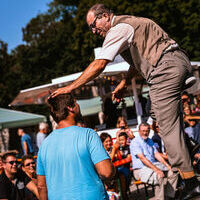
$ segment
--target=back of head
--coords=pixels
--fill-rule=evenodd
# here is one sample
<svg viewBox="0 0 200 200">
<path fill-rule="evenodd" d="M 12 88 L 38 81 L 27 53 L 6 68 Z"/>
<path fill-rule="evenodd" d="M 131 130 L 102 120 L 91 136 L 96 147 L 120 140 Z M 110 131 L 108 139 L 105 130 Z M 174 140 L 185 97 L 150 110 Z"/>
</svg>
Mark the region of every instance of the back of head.
<svg viewBox="0 0 200 200">
<path fill-rule="evenodd" d="M 72 107 L 72 109 L 75 105 L 75 101 L 72 95 L 70 94 L 62 94 L 53 98 L 49 98 L 47 101 L 50 110 L 50 114 L 57 123 L 61 121 L 62 120 L 66 119 L 69 113 L 67 107 Z"/>
<path fill-rule="evenodd" d="M 88 11 L 88 14 L 91 10 L 93 12 L 95 16 L 99 14 L 101 14 L 105 13 L 109 14 L 109 15 L 113 13 L 110 9 L 103 4 L 96 4 L 92 6 Z"/>
</svg>

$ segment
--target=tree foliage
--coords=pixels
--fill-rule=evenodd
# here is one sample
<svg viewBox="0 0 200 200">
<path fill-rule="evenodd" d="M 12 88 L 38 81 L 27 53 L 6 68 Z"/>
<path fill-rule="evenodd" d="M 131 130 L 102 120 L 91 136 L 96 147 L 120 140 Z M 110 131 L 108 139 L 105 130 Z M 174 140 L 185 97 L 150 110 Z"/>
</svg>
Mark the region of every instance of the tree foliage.
<svg viewBox="0 0 200 200">
<path fill-rule="evenodd" d="M 96 47 L 101 46 L 102 40 L 90 32 L 85 21 L 85 16 L 89 7 L 98 2 L 94 0 L 53 0 L 50 4 L 47 12 L 38 15 L 34 18 L 22 29 L 23 33 L 23 40 L 27 43 L 24 45 L 20 45 L 13 50 L 9 55 L 7 52 L 7 45 L 2 41 L 0 41 L 0 71 L 3 75 L 0 81 L 0 89 L 1 93 L 0 100 L 0 107 L 6 107 L 14 99 L 19 90 L 44 84 L 49 83 L 51 79 L 84 70 L 94 57 L 93 50 Z M 199 30 L 200 20 L 199 16 L 200 4 L 198 0 L 190 0 L 186 1 L 178 0 L 155 0 L 151 1 L 137 0 L 133 1 L 129 0 L 121 0 L 115 1 L 105 0 L 107 1 L 100 1 L 110 7 L 117 15 L 126 14 L 147 17 L 152 19 L 158 23 L 161 27 L 187 51 L 191 60 L 200 60 L 200 43 Z"/>
</svg>

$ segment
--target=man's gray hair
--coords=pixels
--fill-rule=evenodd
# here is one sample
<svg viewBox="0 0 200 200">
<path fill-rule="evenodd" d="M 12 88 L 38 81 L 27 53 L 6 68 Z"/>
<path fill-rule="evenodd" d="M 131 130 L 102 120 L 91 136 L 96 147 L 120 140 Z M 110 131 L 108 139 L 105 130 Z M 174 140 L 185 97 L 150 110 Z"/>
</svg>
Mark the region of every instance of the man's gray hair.
<svg viewBox="0 0 200 200">
<path fill-rule="evenodd" d="M 150 129 L 150 125 L 148 123 L 144 122 L 143 122 L 139 125 L 138 130 L 142 129 L 141 128 L 141 126 L 148 126 Z"/>
<path fill-rule="evenodd" d="M 92 11 L 94 13 L 95 17 L 96 15 L 105 13 L 109 14 L 109 15 L 113 13 L 112 10 L 111 10 L 103 4 L 96 4 L 92 6 L 88 11 L 88 12 Z"/>
<path fill-rule="evenodd" d="M 39 130 L 44 130 L 42 129 L 48 128 L 48 124 L 44 122 L 41 122 L 39 125 Z"/>
</svg>

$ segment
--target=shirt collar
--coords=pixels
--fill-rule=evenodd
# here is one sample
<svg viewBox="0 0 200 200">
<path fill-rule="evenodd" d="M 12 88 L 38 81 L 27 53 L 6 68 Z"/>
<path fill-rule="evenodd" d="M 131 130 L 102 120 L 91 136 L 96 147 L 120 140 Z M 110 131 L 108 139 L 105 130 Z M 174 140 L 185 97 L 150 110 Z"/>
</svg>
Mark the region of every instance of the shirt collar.
<svg viewBox="0 0 200 200">
<path fill-rule="evenodd" d="M 114 15 L 111 22 L 111 26 L 112 26 L 116 17 L 115 15 Z"/>
<path fill-rule="evenodd" d="M 146 143 L 147 143 L 149 138 L 146 139 L 142 138 L 139 134 L 140 139 Z"/>
</svg>

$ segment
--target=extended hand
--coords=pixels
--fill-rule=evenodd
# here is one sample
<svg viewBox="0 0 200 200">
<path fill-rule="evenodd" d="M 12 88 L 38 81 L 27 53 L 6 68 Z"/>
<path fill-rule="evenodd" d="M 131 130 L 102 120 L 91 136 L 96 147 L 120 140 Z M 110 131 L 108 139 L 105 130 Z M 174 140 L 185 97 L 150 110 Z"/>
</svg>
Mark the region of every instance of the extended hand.
<svg viewBox="0 0 200 200">
<path fill-rule="evenodd" d="M 60 88 L 53 92 L 48 98 L 53 98 L 61 94 L 70 93 L 71 91 L 67 85 L 66 87 Z"/>
<path fill-rule="evenodd" d="M 112 100 L 116 102 L 119 102 L 123 100 L 123 94 L 126 87 L 126 81 L 123 79 L 117 86 L 115 89 L 112 93 Z"/>
</svg>

